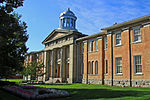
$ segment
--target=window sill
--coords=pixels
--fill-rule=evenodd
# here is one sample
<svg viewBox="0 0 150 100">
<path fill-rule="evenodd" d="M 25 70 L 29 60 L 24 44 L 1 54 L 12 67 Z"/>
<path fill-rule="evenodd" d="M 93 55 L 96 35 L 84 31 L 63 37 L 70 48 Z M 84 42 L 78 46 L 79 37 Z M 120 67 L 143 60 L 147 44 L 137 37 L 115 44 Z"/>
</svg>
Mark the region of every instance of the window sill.
<svg viewBox="0 0 150 100">
<path fill-rule="evenodd" d="M 99 51 L 89 51 L 91 52 L 87 52 L 90 53 L 97 53 Z"/>
<path fill-rule="evenodd" d="M 98 74 L 87 74 L 90 76 L 98 76 Z"/>
<path fill-rule="evenodd" d="M 119 47 L 123 45 L 120 44 L 116 44 L 118 45 L 115 45 L 115 47 Z"/>
<path fill-rule="evenodd" d="M 142 73 L 136 73 L 133 75 L 138 76 L 142 76 L 144 74 Z"/>
<path fill-rule="evenodd" d="M 123 74 L 121 73 L 116 73 L 116 76 L 123 76 Z"/>
<path fill-rule="evenodd" d="M 142 41 L 140 40 L 138 41 L 134 41 L 131 43 L 135 44 L 138 43 L 142 43 Z"/>
<path fill-rule="evenodd" d="M 98 52 L 98 50 L 95 50 L 95 52 Z"/>
</svg>

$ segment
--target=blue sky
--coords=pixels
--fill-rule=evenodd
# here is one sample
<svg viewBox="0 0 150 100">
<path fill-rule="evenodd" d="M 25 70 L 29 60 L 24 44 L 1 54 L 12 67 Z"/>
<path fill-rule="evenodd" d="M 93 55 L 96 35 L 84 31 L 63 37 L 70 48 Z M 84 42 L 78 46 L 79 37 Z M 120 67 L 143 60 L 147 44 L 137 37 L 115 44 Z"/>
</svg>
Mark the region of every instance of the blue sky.
<svg viewBox="0 0 150 100">
<path fill-rule="evenodd" d="M 78 30 L 79 31 L 85 34 L 90 35 L 97 33 L 101 31 L 100 29 L 109 26 L 113 25 L 115 22 L 120 23 L 126 21 L 143 16 L 150 14 L 150 0 L 25 0 L 24 5 L 24 6 L 19 8 L 15 11 L 22 15 L 22 19 L 21 20 L 26 22 L 28 27 L 27 32 L 28 30 L 29 38 L 26 44 L 29 49 L 28 52 L 41 50 L 44 49 L 44 44 L 43 46 L 42 42 L 53 30 L 58 28 L 59 26 L 59 17 L 60 13 L 66 10 L 69 8 L 74 12 L 78 19 L 77 20 L 77 26 L 76 26 Z"/>
</svg>

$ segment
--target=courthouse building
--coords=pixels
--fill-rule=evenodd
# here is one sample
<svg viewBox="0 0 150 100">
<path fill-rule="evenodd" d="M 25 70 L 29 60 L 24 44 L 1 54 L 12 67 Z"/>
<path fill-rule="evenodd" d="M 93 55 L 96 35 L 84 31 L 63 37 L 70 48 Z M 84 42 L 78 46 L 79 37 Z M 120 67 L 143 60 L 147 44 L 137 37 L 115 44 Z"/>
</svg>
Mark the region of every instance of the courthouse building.
<svg viewBox="0 0 150 100">
<path fill-rule="evenodd" d="M 60 17 L 60 27 L 52 31 L 46 38 L 43 42 L 42 42 L 45 46 L 44 50 L 37 52 L 28 53 L 26 56 L 25 63 L 29 63 L 38 59 L 35 58 L 42 59 L 44 64 L 43 77 L 43 81 L 49 83 L 64 82 L 70 83 L 74 83 L 78 82 L 88 84 L 102 84 L 120 86 L 127 86 L 150 87 L 150 44 L 150 15 L 145 16 L 135 19 L 121 23 L 112 25 L 111 27 L 101 28 L 102 32 L 89 36 L 83 34 L 76 29 L 76 20 L 77 18 L 73 12 L 69 9 L 61 14 Z M 40 52 L 42 55 L 42 57 L 33 57 Z"/>
</svg>

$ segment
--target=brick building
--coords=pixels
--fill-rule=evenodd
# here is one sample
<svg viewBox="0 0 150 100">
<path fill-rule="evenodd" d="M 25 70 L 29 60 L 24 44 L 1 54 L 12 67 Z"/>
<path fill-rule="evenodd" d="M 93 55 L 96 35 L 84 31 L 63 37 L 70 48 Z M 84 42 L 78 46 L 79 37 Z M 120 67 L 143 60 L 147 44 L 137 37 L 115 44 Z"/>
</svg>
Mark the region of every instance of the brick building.
<svg viewBox="0 0 150 100">
<path fill-rule="evenodd" d="M 60 82 L 66 82 L 71 83 L 76 82 L 80 82 L 88 84 L 102 84 L 120 86 L 135 86 L 150 87 L 150 74 L 149 76 L 150 70 L 150 36 L 150 15 L 145 16 L 135 19 L 121 23 L 112 25 L 112 26 L 101 29 L 102 32 L 89 36 L 87 36 L 77 31 L 75 27 L 75 22 L 77 18 L 76 17 L 73 12 L 69 9 L 60 15 L 60 28 L 54 30 L 43 42 L 45 46 L 44 53 L 44 66 L 45 64 L 44 71 L 49 74 L 44 75 L 44 81 L 50 83 L 59 81 Z"/>
</svg>

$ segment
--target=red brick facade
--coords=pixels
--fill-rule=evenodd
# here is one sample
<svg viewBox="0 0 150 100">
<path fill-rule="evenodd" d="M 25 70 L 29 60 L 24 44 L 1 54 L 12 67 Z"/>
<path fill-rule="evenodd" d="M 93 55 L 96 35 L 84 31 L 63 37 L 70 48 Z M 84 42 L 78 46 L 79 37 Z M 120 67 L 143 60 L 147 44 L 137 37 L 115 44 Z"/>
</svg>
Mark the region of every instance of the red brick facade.
<svg viewBox="0 0 150 100">
<path fill-rule="evenodd" d="M 82 42 L 84 42 L 84 72 L 82 81 L 83 83 L 94 84 L 103 84 L 121 86 L 128 86 L 149 87 L 150 85 L 150 74 L 149 76 L 150 70 L 150 47 L 149 42 L 150 44 L 150 37 L 149 39 L 150 33 L 150 27 L 149 18 L 140 21 L 136 21 L 134 20 L 130 21 L 124 25 L 119 24 L 115 26 L 115 25 L 101 30 L 103 30 L 105 34 L 104 36 L 103 33 L 99 33 L 99 35 L 95 36 L 89 36 L 86 38 L 82 39 Z M 98 61 L 98 73 L 99 74 L 95 75 L 95 67 L 94 67 L 93 68 L 93 74 L 88 74 L 88 70 L 91 70 L 89 66 L 90 62 L 94 62 L 94 65 L 92 66 L 95 66 L 95 61 Z M 98 51 L 94 52 L 95 46 L 95 41 L 93 47 L 88 46 L 93 39 L 97 39 L 98 37 Z M 121 44 L 117 45 L 116 44 L 117 40 L 116 33 L 120 31 L 121 37 Z M 138 38 L 135 37 L 136 31 L 136 27 L 138 27 L 139 33 L 140 35 L 138 37 L 140 41 L 134 41 Z M 118 58 L 122 60 L 120 60 L 120 64 L 121 65 L 117 65 L 117 60 Z M 93 48 L 93 52 L 89 52 L 88 48 L 89 49 L 90 49 Z M 107 39 L 107 48 L 105 45 L 106 37 Z M 121 69 L 121 73 L 116 72 L 119 70 L 120 71 Z M 122 66 L 121 67 L 120 70 L 118 66 Z M 141 71 L 140 73 L 135 71 Z M 135 60 L 135 59 L 139 59 L 140 60 Z M 133 23 L 129 23 L 133 21 Z M 80 38 L 79 41 L 81 40 Z"/>
</svg>

